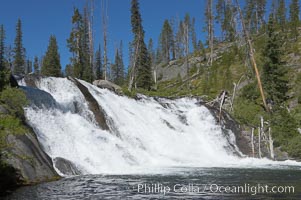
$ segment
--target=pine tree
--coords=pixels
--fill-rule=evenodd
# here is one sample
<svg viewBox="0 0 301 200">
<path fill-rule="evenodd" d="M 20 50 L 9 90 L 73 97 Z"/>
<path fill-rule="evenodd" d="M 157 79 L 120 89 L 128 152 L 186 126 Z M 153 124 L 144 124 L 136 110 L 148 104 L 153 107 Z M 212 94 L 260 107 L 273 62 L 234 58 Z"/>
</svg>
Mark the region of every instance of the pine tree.
<svg viewBox="0 0 301 200">
<path fill-rule="evenodd" d="M 152 38 L 150 38 L 148 44 L 148 48 L 147 46 L 150 57 L 152 65 L 152 67 L 155 62 L 155 58 L 156 60 L 155 55 L 154 46 Z"/>
<path fill-rule="evenodd" d="M 32 61 L 28 59 L 27 58 L 26 63 L 25 73 L 28 74 L 32 73 Z"/>
<path fill-rule="evenodd" d="M 300 9 L 299 0 L 292 0 L 290 6 L 290 24 L 292 36 L 296 41 L 299 35 L 298 26 L 299 28 L 300 22 L 299 15 Z"/>
<path fill-rule="evenodd" d="M 213 16 L 213 8 L 212 10 L 213 5 L 213 1 L 211 0 L 207 0 L 206 13 L 205 11 L 206 26 L 206 30 L 208 34 L 207 41 L 208 46 L 210 50 L 210 55 L 208 60 L 208 64 L 211 66 L 212 66 L 213 58 L 213 51 L 214 39 Z"/>
<path fill-rule="evenodd" d="M 125 79 L 125 73 L 126 75 L 125 71 L 125 67 L 123 59 L 123 42 L 121 39 L 119 46 L 119 51 L 120 63 L 120 67 L 122 79 L 122 83 L 120 84 L 123 84 Z"/>
<path fill-rule="evenodd" d="M 37 75 L 41 74 L 40 73 L 40 69 L 39 60 L 37 56 L 35 56 L 34 59 L 34 64 L 33 62 L 34 69 L 34 73 Z"/>
<path fill-rule="evenodd" d="M 257 0 L 257 10 L 258 20 L 258 24 L 260 28 L 263 28 L 265 24 L 265 20 L 266 8 L 266 0 Z"/>
<path fill-rule="evenodd" d="M 24 74 L 25 72 L 25 59 L 24 61 L 25 54 L 22 41 L 22 24 L 20 19 L 18 19 L 16 27 L 16 36 L 14 44 L 15 44 L 14 51 L 14 74 Z"/>
<path fill-rule="evenodd" d="M 8 79 L 9 71 L 6 67 L 5 64 L 4 54 L 5 44 L 5 32 L 4 27 L 2 24 L 0 27 L 0 90 L 1 92 L 8 83 Z"/>
<path fill-rule="evenodd" d="M 190 33 L 192 42 L 193 50 L 194 52 L 198 51 L 198 47 L 196 34 L 195 27 L 195 18 L 193 18 L 191 24 Z"/>
<path fill-rule="evenodd" d="M 153 79 L 156 85 L 157 78 L 156 71 L 157 70 L 156 67 L 156 57 L 154 49 L 154 46 L 152 38 L 150 38 L 148 44 L 148 50 L 150 57 L 150 61 L 153 74 Z"/>
<path fill-rule="evenodd" d="M 246 25 L 248 29 L 249 32 L 251 32 L 252 25 L 254 18 L 255 2 L 254 0 L 246 0 L 246 4 L 244 9 L 245 17 L 244 15 Z"/>
<path fill-rule="evenodd" d="M 93 76 L 92 62 L 91 64 L 90 61 L 90 52 L 91 52 L 90 48 L 90 44 L 89 25 L 89 17 L 87 9 L 87 7 L 85 7 L 84 10 L 84 15 L 83 24 L 82 35 L 81 42 L 82 40 L 81 47 L 82 56 L 83 70 L 83 75 L 81 78 L 86 81 L 91 82 L 92 82 Z"/>
<path fill-rule="evenodd" d="M 100 45 L 99 45 L 98 49 L 95 54 L 95 80 L 102 79 L 103 77 L 103 72 L 102 67 L 103 69 L 101 58 L 101 49 Z"/>
<path fill-rule="evenodd" d="M 179 59 L 183 57 L 184 55 L 184 46 L 183 42 L 184 32 L 184 28 L 183 21 L 180 21 L 179 24 L 178 30 L 176 34 L 175 44 L 176 54 L 176 59 Z M 158 54 L 157 57 L 158 59 Z M 160 48 L 159 50 L 161 50 Z"/>
<path fill-rule="evenodd" d="M 84 69 L 83 71 L 84 66 L 83 59 L 83 54 L 81 46 L 82 46 L 83 30 L 83 20 L 81 15 L 78 9 L 76 8 L 75 7 L 74 12 L 72 18 L 72 25 L 73 25 L 71 33 L 69 39 L 67 39 L 67 45 L 69 49 L 69 50 L 72 54 L 71 63 L 73 69 L 73 73 L 74 77 L 82 79 Z"/>
<path fill-rule="evenodd" d="M 232 1 L 224 0 L 218 0 L 217 4 L 216 5 L 216 12 L 217 14 L 215 18 L 217 21 L 217 22 L 221 24 L 221 28 L 226 40 L 229 41 L 234 41 L 235 36 L 235 32 L 234 15 L 234 8 L 231 2 Z"/>
<path fill-rule="evenodd" d="M 61 77 L 61 71 L 60 56 L 58 51 L 58 47 L 57 43 L 56 38 L 53 34 L 50 38 L 48 48 L 45 56 L 43 61 L 43 65 L 41 70 L 41 74 L 47 76 Z"/>
<path fill-rule="evenodd" d="M 74 77 L 73 68 L 71 64 L 67 64 L 65 68 L 65 76 L 68 77 L 69 76 Z"/>
<path fill-rule="evenodd" d="M 285 0 L 279 0 L 279 5 L 277 13 L 277 21 L 279 25 L 280 26 L 282 31 L 286 30 L 285 29 L 286 21 L 286 15 Z"/>
<path fill-rule="evenodd" d="M 141 15 L 139 9 L 139 5 L 138 0 L 132 0 L 131 5 L 131 19 L 132 31 L 134 35 L 134 39 L 133 43 L 132 43 L 135 48 L 134 54 L 135 56 L 133 64 L 131 71 L 131 75 L 129 85 L 129 89 L 130 91 L 133 85 L 133 84 L 137 87 L 143 88 L 146 89 L 150 89 L 152 82 L 150 57 L 149 57 L 147 48 L 146 47 L 144 40 L 144 31 L 142 25 L 142 20 Z"/>
<path fill-rule="evenodd" d="M 283 42 L 279 32 L 275 31 L 276 23 L 274 18 L 271 14 L 270 16 L 267 29 L 268 39 L 267 44 L 263 52 L 264 59 L 263 72 L 263 85 L 267 94 L 267 98 L 273 101 L 278 104 L 283 103 L 286 99 L 286 93 L 288 90 L 287 81 L 285 76 L 287 71 L 285 67 L 281 57 L 283 53 L 281 49 Z"/>
<path fill-rule="evenodd" d="M 121 55 L 123 53 L 119 53 L 120 50 L 118 49 L 116 49 L 115 58 L 115 62 L 112 66 L 112 80 L 115 84 L 120 85 L 122 85 L 124 80 L 124 68 L 123 61 Z"/>
<path fill-rule="evenodd" d="M 4 27 L 2 24 L 0 27 L 0 71 L 3 71 L 5 68 L 5 61 L 4 57 L 5 51 L 4 53 L 5 47 L 5 43 L 4 45 L 5 39 L 5 32 Z"/>
<path fill-rule="evenodd" d="M 168 20 L 165 20 L 162 29 L 160 36 L 160 43 L 162 51 L 162 55 L 164 62 L 169 62 L 170 60 L 170 54 L 172 53 L 173 39 L 173 34 L 172 29 L 170 25 Z"/>
<path fill-rule="evenodd" d="M 279 5 L 279 0 L 272 0 L 271 10 L 271 14 L 276 21 L 277 16 L 277 12 Z"/>
</svg>

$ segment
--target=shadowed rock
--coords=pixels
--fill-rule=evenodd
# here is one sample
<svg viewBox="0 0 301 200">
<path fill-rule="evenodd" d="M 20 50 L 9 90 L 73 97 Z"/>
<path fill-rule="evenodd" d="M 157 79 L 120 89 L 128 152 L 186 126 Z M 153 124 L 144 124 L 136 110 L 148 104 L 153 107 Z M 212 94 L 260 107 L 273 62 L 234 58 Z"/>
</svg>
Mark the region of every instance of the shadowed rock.
<svg viewBox="0 0 301 200">
<path fill-rule="evenodd" d="M 203 102 L 201 102 L 202 105 L 207 107 L 216 120 L 222 127 L 223 132 L 224 134 L 228 134 L 229 129 L 230 130 L 234 133 L 236 141 L 236 145 L 239 149 L 244 155 L 251 155 L 252 153 L 252 149 L 250 144 L 247 138 L 245 138 L 239 125 L 227 112 L 223 111 L 221 113 L 221 120 L 219 123 L 219 108 L 216 106 L 209 106 L 207 105 Z"/>
<path fill-rule="evenodd" d="M 53 161 L 54 162 L 54 166 L 63 174 L 69 176 L 74 175 L 78 175 L 82 174 L 80 172 L 74 164 L 70 161 L 66 159 L 60 157 L 56 157 Z"/>
<path fill-rule="evenodd" d="M 95 119 L 99 126 L 104 130 L 109 130 L 109 127 L 106 121 L 106 116 L 104 111 L 99 105 L 87 88 L 74 78 L 69 77 L 67 78 L 76 84 L 76 85 L 84 96 L 86 100 L 88 103 L 89 108 L 93 113 L 95 117 Z"/>
<path fill-rule="evenodd" d="M 3 177 L 0 183 L 0 191 L 15 187 L 19 185 L 37 183 L 45 181 L 54 180 L 59 178 L 59 176 L 56 172 L 53 167 L 52 161 L 48 155 L 44 152 L 39 143 L 34 133 L 29 131 L 28 133 L 21 135 L 17 135 L 9 134 L 6 139 L 6 143 L 7 143 L 9 147 L 5 149 L 2 153 L 1 159 L 7 164 L 6 170 L 8 168 L 10 172 L 7 178 Z"/>
</svg>

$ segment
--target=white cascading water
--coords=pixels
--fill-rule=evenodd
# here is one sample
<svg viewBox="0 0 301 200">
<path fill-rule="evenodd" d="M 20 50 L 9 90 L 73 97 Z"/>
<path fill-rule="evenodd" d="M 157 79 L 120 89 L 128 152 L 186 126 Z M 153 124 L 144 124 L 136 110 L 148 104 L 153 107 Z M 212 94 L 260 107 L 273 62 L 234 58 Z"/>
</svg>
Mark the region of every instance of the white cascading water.
<svg viewBox="0 0 301 200">
<path fill-rule="evenodd" d="M 230 133 L 227 137 L 223 134 L 221 127 L 217 125 L 214 118 L 206 107 L 197 105 L 197 99 L 185 98 L 175 100 L 161 99 L 157 100 L 142 95 L 140 100 L 131 99 L 123 96 L 119 96 L 108 90 L 99 88 L 83 81 L 80 81 L 89 91 L 106 113 L 111 131 L 105 131 L 97 126 L 93 114 L 89 109 L 84 96 L 73 82 L 65 78 L 43 78 L 36 82 L 38 89 L 46 92 L 51 95 L 43 95 L 33 91 L 30 98 L 38 98 L 52 105 L 31 105 L 25 109 L 27 120 L 34 129 L 47 154 L 52 158 L 61 157 L 70 161 L 84 174 L 97 174 L 104 173 L 117 174 L 158 172 L 175 167 L 245 167 L 289 165 L 300 165 L 295 161 L 275 162 L 264 159 L 241 158 L 234 155 L 240 152 L 236 148 L 234 134 Z M 26 87 L 25 81 L 19 83 Z M 25 87 L 25 91 L 30 89 Z"/>
</svg>

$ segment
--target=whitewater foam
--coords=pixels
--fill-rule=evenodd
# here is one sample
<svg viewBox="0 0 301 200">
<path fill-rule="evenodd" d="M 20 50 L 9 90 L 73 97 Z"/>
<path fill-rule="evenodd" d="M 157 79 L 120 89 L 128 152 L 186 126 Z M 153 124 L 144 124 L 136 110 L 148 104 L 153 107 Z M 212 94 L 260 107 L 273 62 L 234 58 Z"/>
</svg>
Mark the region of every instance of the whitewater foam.
<svg viewBox="0 0 301 200">
<path fill-rule="evenodd" d="M 73 82 L 63 78 L 44 78 L 35 82 L 38 88 L 50 94 L 59 106 L 53 107 L 38 107 L 32 106 L 25 108 L 26 117 L 30 124 L 34 128 L 39 140 L 51 158 L 62 157 L 74 163 L 83 174 L 95 174 L 104 173 L 117 174 L 162 172 L 171 167 L 274 167 L 289 165 L 301 165 L 301 164 L 293 161 L 279 162 L 274 162 L 267 159 L 241 158 L 236 156 L 237 150 L 234 142 L 235 137 L 233 133 L 226 137 L 210 112 L 206 107 L 197 105 L 197 99 L 189 98 L 183 98 L 175 100 L 161 99 L 155 99 L 141 95 L 139 101 L 123 96 L 119 96 L 108 90 L 98 88 L 84 81 L 80 81 L 90 92 L 106 113 L 110 131 L 101 130 L 96 124 L 93 113 L 88 108 L 88 104 L 80 91 Z"/>
</svg>

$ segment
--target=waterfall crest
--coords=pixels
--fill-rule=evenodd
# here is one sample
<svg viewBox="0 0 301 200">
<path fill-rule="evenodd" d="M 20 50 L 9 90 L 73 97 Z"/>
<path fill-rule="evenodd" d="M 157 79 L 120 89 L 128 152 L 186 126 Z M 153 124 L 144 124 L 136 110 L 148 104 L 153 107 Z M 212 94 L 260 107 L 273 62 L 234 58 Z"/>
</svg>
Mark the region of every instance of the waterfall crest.
<svg viewBox="0 0 301 200">
<path fill-rule="evenodd" d="M 207 108 L 199 105 L 196 99 L 190 98 L 184 98 L 173 100 L 140 96 L 139 100 L 131 99 L 124 96 L 119 96 L 108 90 L 98 88 L 84 81 L 78 80 L 82 85 L 86 87 L 105 114 L 109 130 L 102 130 L 95 119 L 95 114 L 89 109 L 89 105 L 81 91 L 74 82 L 64 78 L 50 78 L 39 78 L 35 82 L 36 88 L 26 87 L 25 81 L 19 81 L 31 102 L 30 106 L 25 108 L 26 118 L 35 131 L 39 140 L 47 154 L 55 161 L 55 158 L 62 158 L 70 161 L 83 174 L 116 173 L 114 174 L 158 172 L 156 170 L 178 167 L 246 167 L 277 163 L 264 159 L 242 158 L 236 155 L 240 153 L 235 144 L 235 136 L 231 132 L 226 136 L 222 131 L 221 127 L 216 123 L 215 119 Z"/>
</svg>

